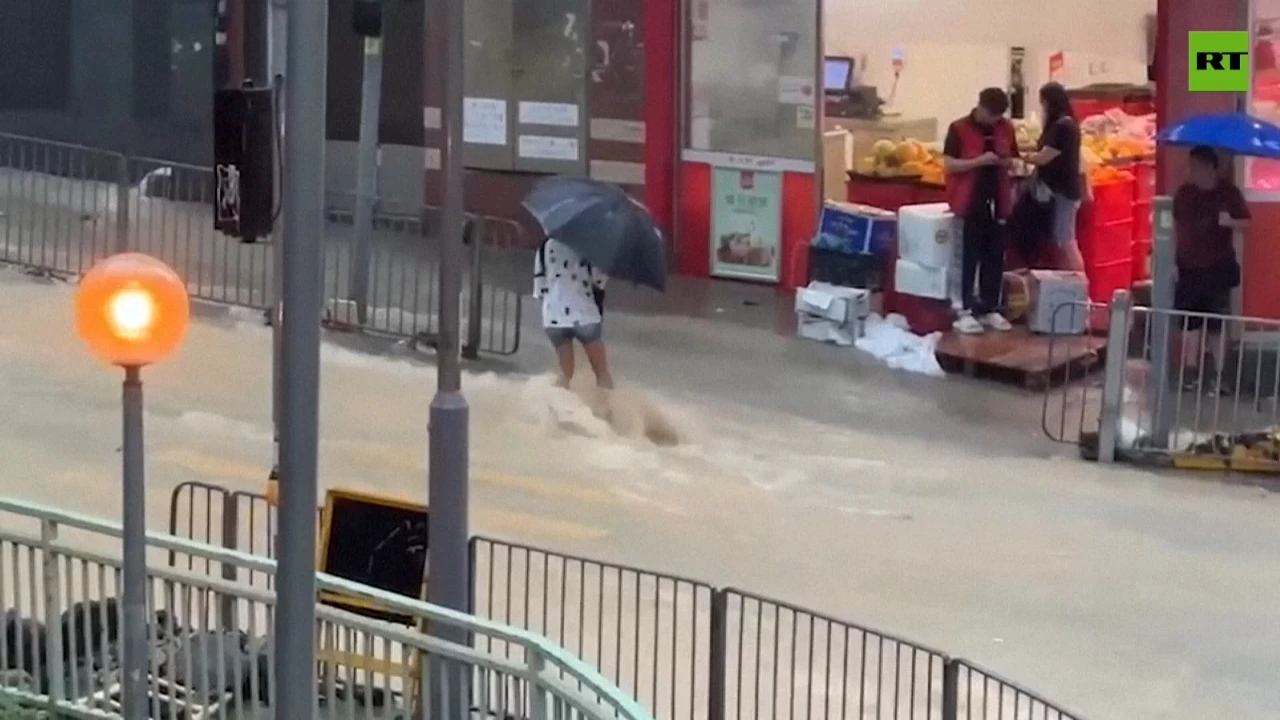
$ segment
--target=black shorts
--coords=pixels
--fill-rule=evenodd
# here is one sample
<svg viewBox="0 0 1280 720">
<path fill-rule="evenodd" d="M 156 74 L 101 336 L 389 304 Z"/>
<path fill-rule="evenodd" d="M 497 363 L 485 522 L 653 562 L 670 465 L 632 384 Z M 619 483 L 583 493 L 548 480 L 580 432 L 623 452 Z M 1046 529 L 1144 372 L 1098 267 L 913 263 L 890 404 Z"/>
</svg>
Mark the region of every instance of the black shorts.
<svg viewBox="0 0 1280 720">
<path fill-rule="evenodd" d="M 1213 269 L 1180 269 L 1175 287 L 1175 309 L 1191 313 L 1228 314 L 1231 308 L 1231 294 L 1233 287 L 1231 279 L 1225 270 Z M 1218 332 L 1221 327 L 1221 320 L 1209 319 L 1196 315 L 1186 316 L 1184 325 L 1178 329 L 1198 330 L 1207 325 L 1208 332 Z"/>
</svg>

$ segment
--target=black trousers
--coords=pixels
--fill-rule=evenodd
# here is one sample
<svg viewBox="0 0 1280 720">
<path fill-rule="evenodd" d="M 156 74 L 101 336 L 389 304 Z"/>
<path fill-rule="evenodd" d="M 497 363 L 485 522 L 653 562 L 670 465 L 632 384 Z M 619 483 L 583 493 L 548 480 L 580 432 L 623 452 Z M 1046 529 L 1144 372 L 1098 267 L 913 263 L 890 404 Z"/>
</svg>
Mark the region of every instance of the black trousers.
<svg viewBox="0 0 1280 720">
<path fill-rule="evenodd" d="M 962 264 L 961 295 L 963 307 L 975 315 L 981 315 L 999 310 L 1004 267 L 1005 235 L 1005 225 L 996 220 L 994 204 L 990 202 L 981 202 L 971 209 L 964 219 L 962 235 Z"/>
</svg>

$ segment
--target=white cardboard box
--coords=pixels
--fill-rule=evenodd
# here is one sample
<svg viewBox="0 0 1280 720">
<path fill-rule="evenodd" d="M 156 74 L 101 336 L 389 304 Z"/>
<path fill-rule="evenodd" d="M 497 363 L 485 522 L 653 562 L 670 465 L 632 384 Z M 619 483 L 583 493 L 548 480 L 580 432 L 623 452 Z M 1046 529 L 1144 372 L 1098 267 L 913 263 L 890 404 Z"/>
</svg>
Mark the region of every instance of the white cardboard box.
<svg viewBox="0 0 1280 720">
<path fill-rule="evenodd" d="M 1085 304 L 1088 300 L 1088 280 L 1083 273 L 1063 271 L 1031 270 L 1030 305 L 1028 316 L 1028 327 L 1032 332 L 1046 334 L 1079 334 L 1085 331 L 1089 311 Z M 1075 307 L 1063 307 L 1074 303 Z"/>
<path fill-rule="evenodd" d="M 867 317 L 870 313 L 870 292 L 864 289 L 845 287 L 814 281 L 807 287 L 796 290 L 795 312 L 824 318 L 842 324 L 846 324 L 853 320 Z"/>
<path fill-rule="evenodd" d="M 862 336 L 865 326 L 864 319 L 854 319 L 846 323 L 837 322 L 820 316 L 816 316 L 801 312 L 797 312 L 797 332 L 800 337 L 819 342 L 829 343 L 844 347 L 852 346 L 858 338 Z"/>
<path fill-rule="evenodd" d="M 955 249 L 961 242 L 961 224 L 945 202 L 928 204 L 903 206 L 899 209 L 897 229 L 898 241 L 898 257 L 926 267 L 945 268 L 951 265 Z"/>
<path fill-rule="evenodd" d="M 896 292 L 916 296 L 940 300 L 950 300 L 950 290 L 949 273 L 946 267 L 938 268 L 925 266 L 903 259 L 897 259 L 895 266 L 894 288 Z"/>
</svg>

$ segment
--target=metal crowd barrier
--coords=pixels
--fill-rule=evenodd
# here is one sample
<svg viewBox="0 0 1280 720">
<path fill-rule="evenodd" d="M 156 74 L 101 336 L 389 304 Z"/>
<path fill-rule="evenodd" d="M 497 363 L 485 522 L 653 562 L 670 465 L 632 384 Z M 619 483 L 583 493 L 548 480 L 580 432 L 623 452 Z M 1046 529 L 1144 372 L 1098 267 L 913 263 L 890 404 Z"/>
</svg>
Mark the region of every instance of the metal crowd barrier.
<svg viewBox="0 0 1280 720">
<path fill-rule="evenodd" d="M 318 605 L 316 697 L 323 718 L 407 717 L 650 720 L 649 712 L 570 653 L 533 633 L 318 573 L 316 588 L 374 601 L 415 621 L 458 628 L 474 638 L 473 646 L 447 642 L 417 630 Z M 21 702 L 57 717 L 120 718 L 119 636 L 122 624 L 117 600 L 121 579 L 120 557 L 104 549 L 121 536 L 120 524 L 17 500 L 0 499 L 0 608 L 4 613 L 5 633 L 0 646 L 0 698 Z M 271 718 L 275 685 L 272 667 L 275 594 L 231 579 L 155 566 L 149 569 L 150 718 Z M 149 533 L 150 549 L 268 577 L 276 571 L 272 559 L 163 534 Z M 233 612 L 229 617 L 217 611 L 229 601 Z M 495 643 L 505 648 L 501 656 L 487 648 Z"/>
<path fill-rule="evenodd" d="M 215 303 L 267 310 L 274 297 L 276 254 L 271 243 L 247 244 L 214 231 L 212 211 L 214 184 L 212 169 L 159 159 L 131 157 L 92 148 L 0 133 L 0 261 L 55 275 L 72 277 L 86 272 L 98 259 L 117 252 L 141 251 L 166 261 L 184 278 L 193 297 Z M 331 213 L 325 236 L 325 319 L 333 325 L 434 344 L 439 328 L 439 234 L 435 208 L 415 208 L 410 214 L 389 208 L 374 218 L 363 297 L 353 297 L 354 232 L 340 212 Z M 468 353 L 514 354 L 519 347 L 523 293 L 484 278 L 494 247 L 522 246 L 524 228 L 508 219 L 470 216 L 470 260 L 464 277 L 463 318 Z"/>
<path fill-rule="evenodd" d="M 923 645 L 765 597 L 688 578 L 478 536 L 471 541 L 473 614 L 543 635 L 596 668 L 600 674 L 637 699 L 662 720 L 883 718 L 919 720 L 1079 720 L 1083 718 L 977 665 Z M 264 495 L 231 491 L 201 482 L 178 485 L 171 498 L 170 533 L 265 554 L 273 550 L 274 512 Z M 511 647 L 497 638 L 477 642 L 477 648 L 506 658 Z M 238 522 L 227 522 L 227 508 Z M 170 562 L 187 562 L 175 554 Z"/>
<path fill-rule="evenodd" d="M 1052 440 L 1077 446 L 1083 439 L 1097 434 L 1099 426 L 1103 376 L 1096 371 L 1104 366 L 1106 355 L 1105 351 L 1100 355 L 1091 349 L 1094 345 L 1094 335 L 1109 323 L 1109 307 L 1104 304 L 1082 302 L 1063 304 L 1056 308 L 1050 320 L 1051 328 L 1085 328 L 1084 334 L 1067 333 L 1049 336 L 1047 366 L 1062 368 L 1061 376 L 1046 385 L 1043 399 L 1041 421 L 1044 434 Z M 1073 362 L 1073 358 L 1089 358 L 1088 362 Z"/>
<path fill-rule="evenodd" d="M 1134 306 L 1130 294 L 1121 290 L 1109 304 L 1078 304 L 1059 307 L 1059 313 L 1087 316 L 1096 330 L 1105 329 L 1107 340 L 1102 372 L 1074 379 L 1045 393 L 1042 419 L 1044 430 L 1051 439 L 1081 446 L 1086 455 L 1108 461 L 1119 459 L 1186 468 L 1280 473 L 1280 320 Z M 1051 347 L 1080 341 L 1079 337 L 1054 337 Z"/>
</svg>

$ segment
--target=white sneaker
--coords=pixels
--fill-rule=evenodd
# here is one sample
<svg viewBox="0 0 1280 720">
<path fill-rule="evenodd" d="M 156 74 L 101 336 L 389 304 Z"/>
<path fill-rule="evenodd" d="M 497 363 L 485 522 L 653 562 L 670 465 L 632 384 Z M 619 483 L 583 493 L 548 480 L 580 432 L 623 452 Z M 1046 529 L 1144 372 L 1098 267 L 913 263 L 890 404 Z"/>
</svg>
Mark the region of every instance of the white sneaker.
<svg viewBox="0 0 1280 720">
<path fill-rule="evenodd" d="M 971 335 L 982 334 L 984 330 L 983 324 L 970 313 L 962 312 L 953 323 L 953 328 L 957 333 Z"/>
<path fill-rule="evenodd" d="M 994 330 L 1002 332 L 1006 332 L 1012 330 L 1012 325 L 1004 316 L 997 312 L 993 312 L 985 315 L 980 318 L 980 323 L 985 326 Z"/>
</svg>

